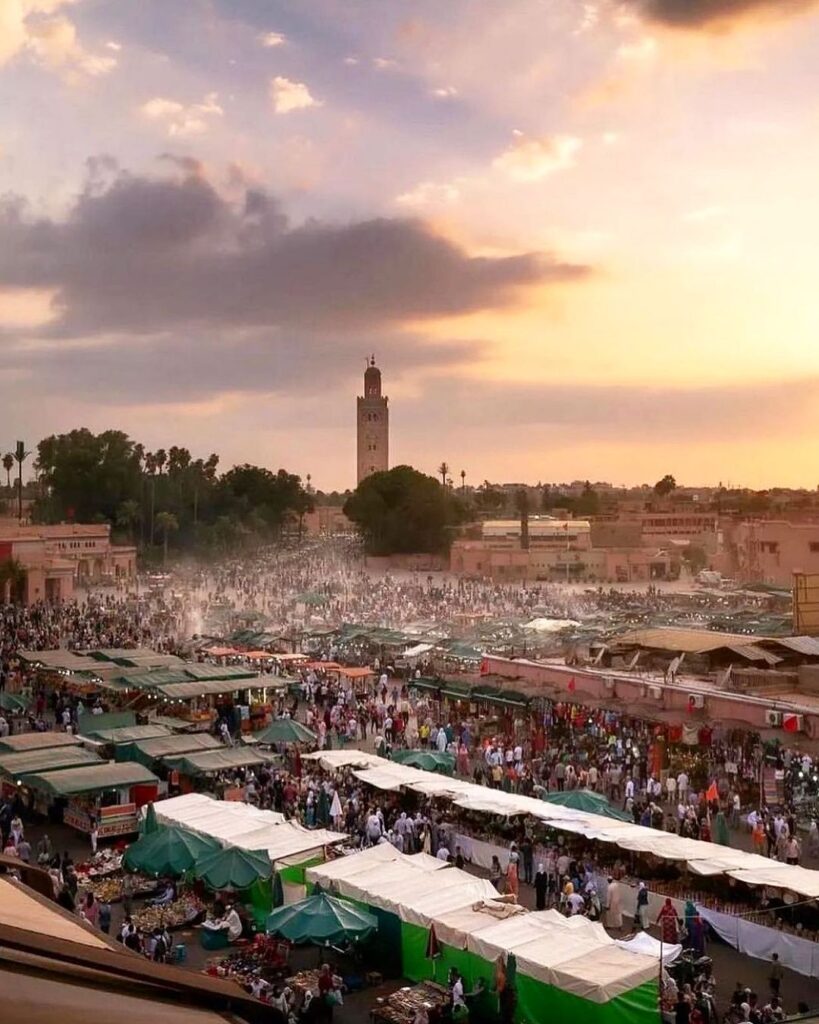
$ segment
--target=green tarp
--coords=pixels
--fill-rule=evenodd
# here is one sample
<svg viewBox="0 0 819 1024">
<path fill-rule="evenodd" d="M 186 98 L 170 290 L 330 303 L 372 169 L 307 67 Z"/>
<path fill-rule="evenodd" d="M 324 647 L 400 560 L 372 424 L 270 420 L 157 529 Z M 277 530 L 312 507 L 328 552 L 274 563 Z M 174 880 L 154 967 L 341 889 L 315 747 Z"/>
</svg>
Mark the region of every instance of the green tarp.
<svg viewBox="0 0 819 1024">
<path fill-rule="evenodd" d="M 0 694 L 0 711 L 4 711 L 13 714 L 21 714 L 26 712 L 31 702 L 29 698 L 21 694 L 15 694 L 2 691 Z"/>
<path fill-rule="evenodd" d="M 27 774 L 46 772 L 85 765 L 102 764 L 101 759 L 94 753 L 79 746 L 65 746 L 7 754 L 0 754 L 0 775 L 16 780 Z"/>
<path fill-rule="evenodd" d="M 398 749 L 392 751 L 390 758 L 396 763 L 449 776 L 454 775 L 455 761 L 455 756 L 451 754 L 434 750 L 412 750 Z"/>
<path fill-rule="evenodd" d="M 105 762 L 97 766 L 88 766 L 27 775 L 22 777 L 22 782 L 29 787 L 39 789 L 55 797 L 63 797 L 137 785 L 159 784 L 157 777 L 144 766 L 132 763 L 118 764 L 114 762 Z"/>
<path fill-rule="evenodd" d="M 85 726 L 86 731 L 82 734 L 87 738 L 114 745 L 135 742 L 160 737 L 167 737 L 171 733 L 163 726 L 154 724 L 142 725 L 136 725 L 110 729 L 106 728 L 98 728 L 93 722 L 93 715 L 92 722 Z"/>
<path fill-rule="evenodd" d="M 250 888 L 255 881 L 270 879 L 272 875 L 272 865 L 266 853 L 258 851 L 250 851 L 235 847 L 227 847 L 205 855 L 194 867 L 194 874 L 214 890 L 228 889 L 243 890 Z"/>
<path fill-rule="evenodd" d="M 81 735 L 89 735 L 94 731 L 116 729 L 134 726 L 137 724 L 136 714 L 130 710 L 122 712 L 110 712 L 94 715 L 80 716 L 79 731 Z"/>
<path fill-rule="evenodd" d="M 583 789 L 576 789 L 545 794 L 541 797 L 544 801 L 555 805 L 568 807 L 577 810 L 601 815 L 615 820 L 633 823 L 633 817 L 614 807 L 604 795 Z"/>
<path fill-rule="evenodd" d="M 377 930 L 378 922 L 374 916 L 346 901 L 321 893 L 301 901 L 278 908 L 267 918 L 266 931 L 270 934 L 279 935 L 294 943 L 301 944 L 308 943 L 337 945 L 342 943 L 363 941 Z"/>
<path fill-rule="evenodd" d="M 312 744 L 316 742 L 317 737 L 315 733 L 304 725 L 292 719 L 280 718 L 274 720 L 263 730 L 253 735 L 258 743 L 266 745 L 288 744 L 299 743 Z"/>
<path fill-rule="evenodd" d="M 191 777 L 216 773 L 241 767 L 260 766 L 268 762 L 268 758 L 247 747 L 235 747 L 231 748 L 221 747 L 221 748 L 183 755 L 163 757 L 161 763 Z"/>
<path fill-rule="evenodd" d="M 164 757 L 179 756 L 190 753 L 218 749 L 222 749 L 222 744 L 217 738 L 207 733 L 195 733 L 191 734 L 169 735 L 116 746 L 115 757 L 117 761 L 135 761 L 149 766 Z"/>
<path fill-rule="evenodd" d="M 579 1024 L 659 1024 L 657 981 L 647 982 L 605 1003 L 598 1003 L 582 998 L 523 974 L 518 966 L 515 975 L 517 1002 L 515 1020 L 532 1024 L 575 1021 Z M 433 980 L 445 985 L 450 967 L 456 967 L 464 978 L 464 987 L 468 992 L 481 977 L 489 989 L 495 988 L 495 965 L 468 951 L 453 948 L 438 942 L 440 955 L 433 960 L 428 958 L 429 929 L 401 921 L 402 974 L 412 981 Z M 497 996 L 491 994 L 497 1007 Z"/>
<path fill-rule="evenodd" d="M 164 875 L 179 876 L 192 869 L 205 855 L 221 849 L 216 841 L 174 826 L 163 826 L 152 832 L 147 833 L 127 848 L 123 861 L 124 866 L 131 871 L 136 871 L 155 876 Z"/>
</svg>

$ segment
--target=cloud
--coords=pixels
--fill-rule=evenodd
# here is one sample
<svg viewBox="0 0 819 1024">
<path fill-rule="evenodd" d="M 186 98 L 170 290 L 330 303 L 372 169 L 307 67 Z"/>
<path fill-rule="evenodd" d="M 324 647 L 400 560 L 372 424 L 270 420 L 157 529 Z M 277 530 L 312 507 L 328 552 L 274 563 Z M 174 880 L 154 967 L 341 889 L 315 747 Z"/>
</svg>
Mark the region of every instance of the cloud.
<svg viewBox="0 0 819 1024">
<path fill-rule="evenodd" d="M 599 9 L 597 4 L 589 2 L 582 2 L 580 5 L 580 16 L 578 24 L 573 33 L 575 35 L 580 35 L 590 31 L 596 26 L 599 20 Z"/>
<path fill-rule="evenodd" d="M 520 133 L 515 133 L 513 144 L 493 161 L 493 166 L 503 172 L 513 181 L 527 183 L 539 181 L 552 173 L 572 167 L 575 155 L 581 147 L 581 140 L 575 136 L 561 135 L 538 138 L 530 138 Z"/>
<path fill-rule="evenodd" d="M 122 45 L 116 41 L 110 40 L 105 43 L 106 48 L 115 52 L 120 52 L 122 49 Z"/>
<path fill-rule="evenodd" d="M 520 287 L 579 280 L 589 273 L 589 267 L 566 263 L 544 253 L 526 252 L 501 258 L 474 257 L 418 220 L 384 218 L 338 225 L 314 221 L 292 226 L 274 198 L 259 188 L 247 187 L 236 201 L 225 200 L 201 171 L 158 177 L 132 175 L 96 161 L 92 178 L 64 219 L 35 218 L 20 197 L 6 197 L 0 204 L 0 288 L 55 289 L 55 321 L 46 333 L 55 338 L 145 334 L 183 330 L 374 330 L 387 325 L 509 306 L 516 301 Z"/>
<path fill-rule="evenodd" d="M 267 48 L 274 48 L 282 45 L 286 42 L 286 38 L 282 33 L 272 31 L 265 33 L 259 38 L 262 45 Z"/>
<path fill-rule="evenodd" d="M 418 403 L 406 412 L 416 422 L 423 423 L 426 409 L 446 408 L 447 421 L 468 432 L 496 432 L 499 444 L 507 444 L 509 431 L 535 436 L 534 445 L 547 436 L 570 436 L 575 440 L 605 440 L 608 444 L 671 441 L 687 444 L 703 440 L 746 440 L 750 430 L 754 436 L 768 436 L 773 422 L 776 430 L 789 435 L 795 425 L 815 420 L 819 389 L 819 378 L 706 386 L 596 385 L 565 382 L 553 384 L 461 378 L 443 375 L 428 382 Z M 497 423 L 503 423 L 506 432 L 497 433 Z M 757 415 L 760 408 L 767 410 L 765 418 Z"/>
<path fill-rule="evenodd" d="M 357 66 L 360 62 L 358 57 L 352 56 L 348 56 L 344 58 L 344 64 L 350 66 Z"/>
<path fill-rule="evenodd" d="M 206 95 L 202 102 L 189 105 L 163 97 L 156 97 L 143 103 L 139 109 L 141 114 L 150 121 L 158 122 L 164 125 L 170 137 L 185 137 L 204 134 L 208 131 L 212 123 L 211 118 L 222 116 L 224 112 L 218 101 L 218 94 L 214 92 Z"/>
<path fill-rule="evenodd" d="M 377 57 L 372 60 L 373 67 L 379 70 L 396 70 L 399 66 L 398 62 L 394 59 L 381 57 Z"/>
<path fill-rule="evenodd" d="M 723 206 L 719 205 L 712 205 L 689 211 L 683 218 L 686 222 L 693 223 L 700 223 L 713 220 L 722 217 L 727 213 L 727 209 Z"/>
<path fill-rule="evenodd" d="M 431 93 L 434 98 L 445 99 L 456 97 L 458 90 L 452 86 L 445 86 L 443 87 L 434 88 Z"/>
<path fill-rule="evenodd" d="M 619 46 L 616 52 L 619 59 L 629 61 L 645 61 L 652 60 L 657 54 L 657 44 L 654 38 L 646 36 L 639 39 L 631 43 L 626 43 Z"/>
<path fill-rule="evenodd" d="M 413 208 L 419 208 L 431 205 L 452 204 L 460 198 L 460 190 L 455 184 L 426 181 L 420 183 L 411 190 L 396 196 L 396 202 L 400 205 Z"/>
<path fill-rule="evenodd" d="M 274 111 L 278 114 L 284 114 L 299 110 L 322 105 L 320 101 L 316 100 L 305 83 L 294 81 L 282 76 L 275 76 L 270 83 L 270 96 Z"/>
<path fill-rule="evenodd" d="M 60 73 L 70 81 L 84 76 L 95 77 L 109 73 L 118 64 L 115 57 L 91 53 L 80 44 L 73 21 L 58 11 L 74 0 L 4 0 L 0 5 L 0 65 L 23 53 L 41 66 Z"/>
<path fill-rule="evenodd" d="M 783 18 L 805 13 L 817 6 L 817 0 L 637 0 L 638 7 L 644 15 L 658 22 L 677 28 L 719 27 L 752 15 L 758 15 Z"/>
</svg>

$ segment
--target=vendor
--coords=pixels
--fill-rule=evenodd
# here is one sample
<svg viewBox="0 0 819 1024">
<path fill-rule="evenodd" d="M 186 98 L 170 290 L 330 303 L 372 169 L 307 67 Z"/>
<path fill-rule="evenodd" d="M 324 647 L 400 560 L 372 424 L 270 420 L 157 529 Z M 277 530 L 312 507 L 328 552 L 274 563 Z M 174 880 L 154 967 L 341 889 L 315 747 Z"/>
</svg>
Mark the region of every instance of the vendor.
<svg viewBox="0 0 819 1024">
<path fill-rule="evenodd" d="M 241 937 L 243 930 L 243 926 L 242 921 L 237 911 L 235 904 L 231 904 L 228 909 L 225 919 L 229 940 L 232 944 Z"/>
<path fill-rule="evenodd" d="M 177 896 L 176 886 L 173 880 L 167 879 L 162 889 L 151 903 L 156 906 L 165 906 L 175 901 Z"/>
</svg>

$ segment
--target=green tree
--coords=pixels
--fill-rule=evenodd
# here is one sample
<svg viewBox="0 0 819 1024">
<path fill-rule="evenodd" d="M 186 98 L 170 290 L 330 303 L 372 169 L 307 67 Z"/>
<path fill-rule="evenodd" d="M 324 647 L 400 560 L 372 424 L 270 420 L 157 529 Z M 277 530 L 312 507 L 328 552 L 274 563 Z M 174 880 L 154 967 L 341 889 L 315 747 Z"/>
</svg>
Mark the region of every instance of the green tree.
<svg viewBox="0 0 819 1024">
<path fill-rule="evenodd" d="M 442 480 L 442 485 L 446 487 L 450 466 L 444 461 L 438 466 L 438 472 L 441 476 Z"/>
<path fill-rule="evenodd" d="M 344 512 L 359 529 L 369 554 L 388 555 L 395 553 L 443 553 L 448 549 L 453 528 L 464 520 L 464 507 L 450 489 L 409 466 L 399 466 L 387 471 L 373 474 L 364 479 L 344 506 Z"/>
<path fill-rule="evenodd" d="M 13 603 L 19 603 L 23 601 L 27 576 L 26 570 L 18 560 L 13 558 L 8 558 L 0 562 L 0 603 L 4 599 L 7 586 L 10 594 L 10 598 Z"/>
<path fill-rule="evenodd" d="M 661 497 L 665 497 L 672 493 L 676 488 L 676 481 L 673 475 L 667 474 L 654 485 L 654 490 L 657 495 Z"/>
<path fill-rule="evenodd" d="M 179 528 L 179 523 L 176 516 L 172 513 L 164 511 L 157 514 L 156 519 L 156 526 L 162 535 L 163 543 L 163 565 L 167 565 L 168 543 L 169 534 L 177 532 Z"/>
<path fill-rule="evenodd" d="M 688 544 L 683 552 L 683 558 L 687 564 L 692 574 L 695 575 L 702 570 L 706 568 L 708 561 L 707 553 L 701 546 L 693 544 Z"/>
<path fill-rule="evenodd" d="M 574 504 L 574 508 L 577 513 L 581 515 L 595 515 L 599 514 L 600 508 L 600 501 L 599 494 L 592 487 L 589 481 L 585 481 L 583 490 L 581 494 Z"/>
<path fill-rule="evenodd" d="M 11 471 L 14 468 L 15 460 L 13 453 L 5 453 L 2 458 L 2 464 L 7 474 L 7 488 L 11 491 L 11 481 L 10 477 Z"/>
<path fill-rule="evenodd" d="M 36 467 L 46 493 L 35 505 L 35 515 L 48 523 L 71 519 L 81 522 L 89 522 L 99 515 L 109 522 L 114 522 L 118 508 L 128 499 L 139 500 L 141 488 L 140 454 L 134 442 L 123 432 L 111 430 L 95 435 L 85 428 L 46 438 L 38 444 Z"/>
<path fill-rule="evenodd" d="M 139 523 L 142 517 L 141 507 L 139 502 L 133 499 L 128 499 L 121 504 L 117 510 L 116 517 L 116 525 L 127 532 L 133 544 L 135 538 L 135 528 Z"/>
</svg>

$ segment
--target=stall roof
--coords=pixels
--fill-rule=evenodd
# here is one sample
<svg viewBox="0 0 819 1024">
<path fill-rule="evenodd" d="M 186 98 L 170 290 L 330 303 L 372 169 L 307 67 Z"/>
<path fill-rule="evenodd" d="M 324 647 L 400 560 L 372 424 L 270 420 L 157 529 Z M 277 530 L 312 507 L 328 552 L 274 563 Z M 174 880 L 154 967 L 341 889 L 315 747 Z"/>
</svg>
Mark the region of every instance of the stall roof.
<svg viewBox="0 0 819 1024">
<path fill-rule="evenodd" d="M 85 656 L 81 656 L 64 649 L 38 651 L 24 650 L 19 651 L 17 655 L 20 660 L 28 664 L 39 665 L 51 670 L 78 672 L 93 672 L 95 668 L 94 661 Z"/>
<path fill-rule="evenodd" d="M 723 649 L 755 649 L 755 644 L 766 638 L 741 634 L 722 633 L 714 631 L 673 627 L 661 627 L 630 631 L 614 638 L 610 642 L 610 647 L 642 647 L 676 653 L 704 654 Z"/>
<path fill-rule="evenodd" d="M 90 739 L 114 745 L 141 741 L 161 737 L 167 737 L 171 734 L 165 726 L 157 724 L 147 724 L 95 730 L 91 729 L 82 734 Z"/>
<path fill-rule="evenodd" d="M 57 747 L 62 747 L 79 745 L 82 739 L 71 734 L 48 731 L 46 732 L 35 732 L 21 733 L 0 739 L 0 752 L 7 752 L 11 753 Z"/>
<path fill-rule="evenodd" d="M 158 783 L 158 778 L 144 766 L 132 763 L 103 762 L 99 765 L 79 767 L 43 773 L 34 773 L 24 776 L 22 781 L 25 785 L 42 790 L 56 797 L 69 796 L 84 793 L 96 792 L 122 787 Z"/>
<path fill-rule="evenodd" d="M 185 670 L 190 677 L 195 680 L 236 680 L 257 678 L 258 674 L 255 669 L 247 666 L 221 666 L 202 663 L 185 663 Z"/>
<path fill-rule="evenodd" d="M 199 775 L 212 774 L 231 769 L 265 764 L 269 759 L 246 747 L 227 748 L 223 747 L 221 749 L 207 750 L 197 753 L 193 752 L 186 754 L 162 757 L 160 760 L 187 775 Z"/>
<path fill-rule="evenodd" d="M 147 765 L 164 757 L 182 755 L 197 751 L 221 749 L 222 745 L 217 738 L 208 733 L 193 733 L 189 734 L 164 735 L 123 745 L 117 752 L 117 761 L 137 761 Z"/>
<path fill-rule="evenodd" d="M 243 688 L 247 683 L 242 684 L 234 679 L 229 680 L 192 680 L 165 685 L 157 687 L 157 692 L 168 699 L 177 699 L 186 700 L 208 695 L 232 694 L 235 690 Z"/>
<path fill-rule="evenodd" d="M 78 766 L 101 763 L 101 759 L 94 753 L 80 746 L 63 746 L 65 747 L 47 748 L 0 755 L 0 774 L 15 780 L 29 773 L 38 773 Z"/>
</svg>

